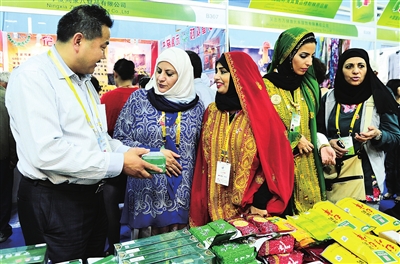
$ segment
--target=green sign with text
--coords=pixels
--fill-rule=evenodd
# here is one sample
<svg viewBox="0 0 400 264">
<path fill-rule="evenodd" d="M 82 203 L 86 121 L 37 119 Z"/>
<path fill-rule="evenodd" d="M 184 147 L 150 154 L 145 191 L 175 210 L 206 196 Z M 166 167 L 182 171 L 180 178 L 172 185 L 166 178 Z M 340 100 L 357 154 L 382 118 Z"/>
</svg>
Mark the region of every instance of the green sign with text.
<svg viewBox="0 0 400 264">
<path fill-rule="evenodd" d="M 196 21 L 196 14 L 190 6 L 175 4 L 164 3 L 139 0 L 134 1 L 130 0 L 73 0 L 51 0 L 45 1 L 41 0 L 29 1 L 1 0 L 1 5 L 3 6 L 38 9 L 64 11 L 69 11 L 76 6 L 83 4 L 98 4 L 104 7 L 112 15 L 117 15 L 137 17 L 148 18 L 194 22 Z"/>
<path fill-rule="evenodd" d="M 352 3 L 352 21 L 355 22 L 359 22 L 364 23 L 373 21 L 374 17 L 374 0 L 353 0 Z"/>
<path fill-rule="evenodd" d="M 400 0 L 390 0 L 382 14 L 378 21 L 378 25 L 383 26 L 398 28 L 400 28 Z"/>
<path fill-rule="evenodd" d="M 377 30 L 377 40 L 388 41 L 400 42 L 400 30 L 397 31 L 385 29 L 379 28 Z"/>
<path fill-rule="evenodd" d="M 280 29 L 285 30 L 292 27 L 302 27 L 314 32 L 355 37 L 359 36 L 356 26 L 342 23 L 328 22 L 315 20 L 305 19 L 283 16 L 264 14 L 249 12 L 238 11 L 230 10 L 229 15 L 229 24 L 232 25 L 253 27 L 266 28 Z"/>
<path fill-rule="evenodd" d="M 342 2 L 342 0 L 285 0 L 273 0 L 265 1 L 255 0 L 251 0 L 249 6 L 251 8 L 280 12 L 298 14 L 319 17 L 330 18 L 334 18 Z"/>
</svg>

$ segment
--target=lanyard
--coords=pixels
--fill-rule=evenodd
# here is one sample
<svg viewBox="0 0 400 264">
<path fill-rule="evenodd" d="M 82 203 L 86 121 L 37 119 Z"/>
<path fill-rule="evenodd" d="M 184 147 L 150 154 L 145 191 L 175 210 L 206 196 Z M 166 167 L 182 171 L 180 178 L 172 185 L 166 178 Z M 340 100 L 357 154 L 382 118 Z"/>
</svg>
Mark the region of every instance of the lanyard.
<svg viewBox="0 0 400 264">
<path fill-rule="evenodd" d="M 231 132 L 231 126 L 232 122 L 229 122 L 230 116 L 229 117 L 229 112 L 227 112 L 227 116 L 226 121 L 228 123 L 227 125 L 226 134 L 225 132 L 224 144 L 223 148 L 221 150 L 221 161 L 225 161 L 224 160 L 228 163 L 229 163 L 228 156 L 229 140 Z"/>
<path fill-rule="evenodd" d="M 175 143 L 177 148 L 179 148 L 180 142 L 181 123 L 181 112 L 178 112 L 177 117 L 175 121 L 175 125 L 177 126 L 176 131 L 176 141 Z M 166 120 L 166 114 L 163 110 L 162 112 L 162 116 L 163 120 L 161 123 L 162 133 L 163 140 L 165 144 L 166 141 L 166 136 L 170 134 L 168 133 L 167 135 Z"/>
<path fill-rule="evenodd" d="M 53 61 L 56 65 L 56 66 L 62 74 L 63 76 L 66 80 L 70 88 L 73 92 L 85 114 L 85 116 L 89 125 L 97 136 L 98 132 L 95 128 L 92 123 L 89 115 L 84 106 L 82 101 L 79 96 L 71 80 L 65 71 L 62 67 L 59 61 L 49 49 L 48 54 L 49 56 Z M 90 97 L 92 105 L 94 106 L 93 108 L 95 112 L 98 124 L 102 132 L 102 126 L 100 120 L 98 111 L 95 103 L 94 98 L 86 84 L 86 87 Z"/>
<path fill-rule="evenodd" d="M 349 131 L 349 135 L 351 135 L 353 131 L 354 125 L 361 107 L 362 103 L 361 103 L 357 105 L 356 111 L 355 111 L 351 121 Z M 336 115 L 335 122 L 337 133 L 340 139 L 339 117 L 340 111 L 340 106 L 341 106 L 338 102 L 337 107 Z"/>
</svg>

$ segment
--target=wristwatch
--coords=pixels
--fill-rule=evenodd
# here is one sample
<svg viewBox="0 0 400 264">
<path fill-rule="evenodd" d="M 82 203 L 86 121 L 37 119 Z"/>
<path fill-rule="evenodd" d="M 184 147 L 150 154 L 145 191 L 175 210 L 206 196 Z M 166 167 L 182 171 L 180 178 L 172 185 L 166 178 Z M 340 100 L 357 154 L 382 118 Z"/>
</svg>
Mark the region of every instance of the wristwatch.
<svg viewBox="0 0 400 264">
<path fill-rule="evenodd" d="M 380 140 L 382 137 L 382 131 L 379 131 L 379 134 L 373 139 L 376 140 Z"/>
</svg>

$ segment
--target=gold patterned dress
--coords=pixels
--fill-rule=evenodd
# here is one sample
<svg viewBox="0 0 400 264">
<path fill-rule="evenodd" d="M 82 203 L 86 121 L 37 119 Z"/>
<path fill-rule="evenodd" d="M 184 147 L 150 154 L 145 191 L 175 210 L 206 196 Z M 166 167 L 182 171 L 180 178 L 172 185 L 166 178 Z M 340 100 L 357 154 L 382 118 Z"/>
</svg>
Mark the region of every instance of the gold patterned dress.
<svg viewBox="0 0 400 264">
<path fill-rule="evenodd" d="M 314 154 L 312 152 L 308 154 L 298 155 L 294 158 L 295 166 L 294 202 L 295 213 L 299 213 L 304 212 L 312 208 L 313 205 L 321 200 L 321 195 L 315 162 Z M 302 92 L 301 88 L 295 89 L 293 97 L 290 91 L 284 90 L 277 87 L 270 81 L 268 79 L 264 79 L 269 95 L 274 106 L 286 128 L 290 127 L 293 112 L 296 112 L 300 114 L 300 134 L 304 136 L 307 140 L 311 142 L 311 135 L 309 125 L 310 113 Z M 290 143 L 293 150 L 299 142 L 300 138 L 298 138 L 291 142 Z M 314 97 L 312 101 L 316 101 Z"/>
<path fill-rule="evenodd" d="M 259 173 L 249 173 L 252 169 L 261 168 L 258 162 L 253 162 L 257 152 L 255 141 L 248 119 L 245 114 L 241 111 L 235 114 L 233 119 L 229 124 L 229 113 L 220 111 L 217 109 L 215 104 L 211 104 L 209 108 L 207 121 L 204 124 L 203 129 L 205 132 L 203 137 L 204 155 L 205 159 L 209 162 L 207 167 L 209 180 L 208 181 L 208 209 L 211 220 L 226 219 L 236 216 L 243 212 L 247 199 L 244 195 L 247 189 L 252 188 L 258 189 L 265 180 L 263 176 Z M 221 151 L 224 147 L 226 141 L 228 141 L 228 160 L 232 167 L 228 187 L 221 184 L 215 184 L 216 172 L 216 166 L 221 157 Z"/>
</svg>

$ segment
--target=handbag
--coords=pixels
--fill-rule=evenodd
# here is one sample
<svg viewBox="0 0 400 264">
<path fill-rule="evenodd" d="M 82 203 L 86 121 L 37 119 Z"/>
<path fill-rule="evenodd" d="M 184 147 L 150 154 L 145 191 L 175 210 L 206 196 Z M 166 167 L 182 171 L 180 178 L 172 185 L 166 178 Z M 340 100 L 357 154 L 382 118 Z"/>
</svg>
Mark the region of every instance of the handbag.
<svg viewBox="0 0 400 264">
<path fill-rule="evenodd" d="M 362 162 L 360 155 L 353 155 L 355 156 L 342 161 L 339 165 L 328 166 L 324 167 L 324 174 L 325 178 L 327 199 L 332 202 L 335 203 L 343 198 L 350 197 L 361 201 L 365 200 L 366 195 L 365 192 L 364 179 L 363 175 Z"/>
</svg>

